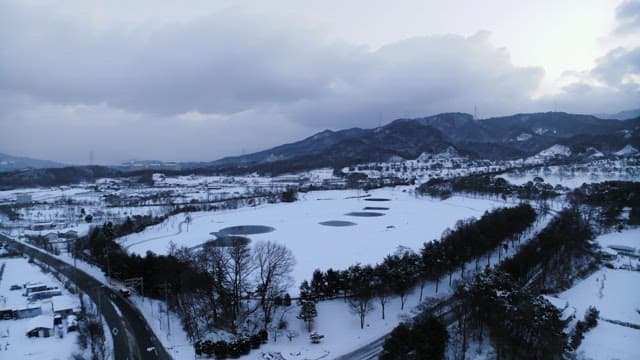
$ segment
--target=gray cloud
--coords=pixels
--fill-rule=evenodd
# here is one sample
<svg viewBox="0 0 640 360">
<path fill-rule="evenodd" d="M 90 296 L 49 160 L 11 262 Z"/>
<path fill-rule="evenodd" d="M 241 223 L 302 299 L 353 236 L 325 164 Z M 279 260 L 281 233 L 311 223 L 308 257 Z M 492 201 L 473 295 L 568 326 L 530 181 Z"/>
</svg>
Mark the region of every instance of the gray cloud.
<svg viewBox="0 0 640 360">
<path fill-rule="evenodd" d="M 561 106 L 562 110 L 584 113 L 599 113 L 604 112 L 608 109 L 630 109 L 640 107 L 640 47 L 632 49 L 616 48 L 597 60 L 595 68 L 585 72 L 568 72 L 564 75 L 576 79 L 564 87 L 561 93 L 543 97 L 538 102 L 544 106 Z"/>
<path fill-rule="evenodd" d="M 603 89 L 581 81 L 565 88 L 562 94 L 535 101 L 531 99 L 545 73 L 542 68 L 513 66 L 506 49 L 493 46 L 486 31 L 472 36 L 438 35 L 409 38 L 373 50 L 363 46 L 326 40 L 319 31 L 278 19 L 257 16 L 235 8 L 183 22 L 157 25 L 153 28 L 95 28 L 43 8 L 23 6 L 9 1 L 0 4 L 0 150 L 81 163 L 90 149 L 95 149 L 106 160 L 124 160 L 131 157 L 177 160 L 208 160 L 287 142 L 325 128 L 372 127 L 398 117 L 421 116 L 447 111 L 472 111 L 476 105 L 482 117 L 528 111 L 550 110 L 552 100 L 562 103 L 562 110 L 580 112 L 617 110 L 639 105 L 637 83 L 627 81 L 629 74 L 638 74 L 638 51 L 617 50 L 599 60 L 596 68 L 587 75 L 608 84 Z"/>
<path fill-rule="evenodd" d="M 167 26 L 148 37 L 114 31 L 103 33 L 95 33 L 69 23 L 50 18 L 46 15 L 5 8 L 3 13 L 10 14 L 0 26 L 5 61 L 0 64 L 0 76 L 5 88 L 25 92 L 42 99 L 64 103 L 91 103 L 106 102 L 113 106 L 153 113 L 174 114 L 195 109 L 208 112 L 236 111 L 262 103 L 290 102 L 323 95 L 327 81 L 348 71 L 353 60 L 351 50 L 337 45 L 324 46 L 311 32 L 297 32 L 273 23 L 262 23 L 242 13 L 222 13 L 182 25 Z"/>
<path fill-rule="evenodd" d="M 632 49 L 618 48 L 613 50 L 597 61 L 597 65 L 591 72 L 595 77 L 601 80 L 610 86 L 617 87 L 623 86 L 624 84 L 625 77 L 629 75 L 640 75 L 640 47 Z"/>
<path fill-rule="evenodd" d="M 616 19 L 618 23 L 614 32 L 621 35 L 633 33 L 640 30 L 640 1 L 636 0 L 626 0 L 619 5 L 616 9 Z"/>
<path fill-rule="evenodd" d="M 342 114 L 341 119 L 352 117 L 349 106 L 367 107 L 377 102 L 387 108 L 403 108 L 412 112 L 460 107 L 471 108 L 473 103 L 496 97 L 510 100 L 514 96 L 526 97 L 536 86 L 542 73 L 541 69 L 517 68 L 511 65 L 505 50 L 495 49 L 484 32 L 469 38 L 453 35 L 416 38 L 389 45 L 371 53 L 366 47 L 326 42 L 314 32 L 254 18 L 241 12 L 228 11 L 181 25 L 166 27 L 147 38 L 115 31 L 95 33 L 41 14 L 5 9 L 4 13 L 14 13 L 0 28 L 6 60 L 0 64 L 1 86 L 10 91 L 23 92 L 40 99 L 64 104 L 103 103 L 132 111 L 168 115 L 195 110 L 202 112 L 229 113 L 269 105 L 275 105 L 300 117 L 307 118 L 300 110 L 332 104 Z M 456 102 L 452 98 L 465 99 Z"/>
</svg>

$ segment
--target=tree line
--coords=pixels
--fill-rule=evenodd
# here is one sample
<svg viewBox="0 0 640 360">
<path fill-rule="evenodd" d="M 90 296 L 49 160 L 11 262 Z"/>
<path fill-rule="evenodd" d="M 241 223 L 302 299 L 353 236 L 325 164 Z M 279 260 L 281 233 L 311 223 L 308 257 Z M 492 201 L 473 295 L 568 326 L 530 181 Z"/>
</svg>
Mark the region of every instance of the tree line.
<svg viewBox="0 0 640 360">
<path fill-rule="evenodd" d="M 623 210 L 628 207 L 630 210 L 627 222 L 631 225 L 640 225 L 640 183 L 636 182 L 622 181 L 604 181 L 606 182 L 585 184 L 575 189 L 568 195 L 568 199 L 574 207 L 580 206 L 589 208 L 585 211 L 592 222 L 599 225 L 603 229 L 608 229 L 617 226 L 623 226 L 620 220 Z"/>
<path fill-rule="evenodd" d="M 548 199 L 556 197 L 568 189 L 559 185 L 553 186 L 543 182 L 541 178 L 519 185 L 511 184 L 503 178 L 490 174 L 473 174 L 475 175 L 462 176 L 449 179 L 439 178 L 433 178 L 419 186 L 416 190 L 421 194 L 444 198 L 448 198 L 454 193 L 458 192 L 465 193 L 499 195 L 506 198 L 506 196 L 516 196 L 521 199 Z"/>
<path fill-rule="evenodd" d="M 401 247 L 393 254 L 387 256 L 381 263 L 374 266 L 357 264 L 345 270 L 328 269 L 324 272 L 318 269 L 313 272 L 311 283 L 305 280 L 300 287 L 300 298 L 314 301 L 331 298 L 342 297 L 349 303 L 350 310 L 359 316 L 360 326 L 364 327 L 366 316 L 373 311 L 375 304 L 379 305 L 382 319 L 385 317 L 385 307 L 394 295 L 399 298 L 403 310 L 408 296 L 415 287 L 420 286 L 420 303 L 426 281 L 436 281 L 436 292 L 440 278 L 448 274 L 450 283 L 452 273 L 463 268 L 462 277 L 467 263 L 474 260 L 478 269 L 481 257 L 487 254 L 487 264 L 490 265 L 490 255 L 497 248 L 502 252 L 509 241 L 515 242 L 536 220 L 536 211 L 528 204 L 524 203 L 510 208 L 500 208 L 484 214 L 479 220 L 471 219 L 458 222 L 454 229 L 445 231 L 441 239 L 425 243 L 419 254 L 408 248 Z"/>
<path fill-rule="evenodd" d="M 454 325 L 452 337 L 455 341 L 449 350 L 453 358 L 465 358 L 470 342 L 474 340 L 480 343 L 488 339 L 493 347 L 497 359 L 562 359 L 570 347 L 578 342 L 586 328 L 593 325 L 593 315 L 589 315 L 586 326 L 570 338 L 563 331 L 568 322 L 561 318 L 561 312 L 539 294 L 548 291 L 558 291 L 571 285 L 571 274 L 575 273 L 570 267 L 589 262 L 592 252 L 589 241 L 593 236 L 589 225 L 576 209 L 566 209 L 559 213 L 543 230 L 527 243 L 513 256 L 505 260 L 496 268 L 488 269 L 458 284 L 453 297 L 455 301 L 449 321 Z"/>
</svg>

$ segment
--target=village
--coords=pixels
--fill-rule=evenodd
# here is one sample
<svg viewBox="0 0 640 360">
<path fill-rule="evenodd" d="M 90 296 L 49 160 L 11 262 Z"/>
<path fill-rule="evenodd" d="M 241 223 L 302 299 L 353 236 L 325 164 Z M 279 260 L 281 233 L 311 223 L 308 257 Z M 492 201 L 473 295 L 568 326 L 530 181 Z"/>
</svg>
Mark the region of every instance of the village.
<svg viewBox="0 0 640 360">
<path fill-rule="evenodd" d="M 74 285 L 45 266 L 16 252 L 5 243 L 0 243 L 0 342 L 0 357 L 10 359 L 26 358 L 37 359 L 65 358 L 74 353 L 82 354 L 83 350 L 78 346 L 78 318 L 82 316 L 82 302 L 75 289 Z"/>
</svg>

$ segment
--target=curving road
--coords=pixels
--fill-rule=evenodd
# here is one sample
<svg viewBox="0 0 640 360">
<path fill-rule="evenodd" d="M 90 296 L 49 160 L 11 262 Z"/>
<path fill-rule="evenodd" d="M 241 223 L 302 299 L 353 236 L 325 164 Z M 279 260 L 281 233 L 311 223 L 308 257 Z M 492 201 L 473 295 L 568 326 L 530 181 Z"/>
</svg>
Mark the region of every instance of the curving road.
<svg viewBox="0 0 640 360">
<path fill-rule="evenodd" d="M 53 256 L 30 247 L 4 235 L 0 234 L 0 240 L 6 241 L 11 247 L 48 265 L 64 275 L 90 297 L 94 303 L 98 304 L 112 334 L 114 353 L 114 358 L 120 360 L 139 360 L 172 359 L 148 325 L 139 311 L 125 298 L 115 291 L 84 272 L 58 259 Z"/>
<path fill-rule="evenodd" d="M 335 360 L 374 360 L 378 359 L 383 350 L 383 346 L 386 339 L 389 337 L 390 333 L 388 333 L 359 348 L 348 353 L 335 358 Z M 447 326 L 453 322 L 453 317 L 449 316 L 451 309 L 455 304 L 454 298 L 448 297 L 430 306 L 422 311 L 435 314 L 442 319 Z"/>
</svg>

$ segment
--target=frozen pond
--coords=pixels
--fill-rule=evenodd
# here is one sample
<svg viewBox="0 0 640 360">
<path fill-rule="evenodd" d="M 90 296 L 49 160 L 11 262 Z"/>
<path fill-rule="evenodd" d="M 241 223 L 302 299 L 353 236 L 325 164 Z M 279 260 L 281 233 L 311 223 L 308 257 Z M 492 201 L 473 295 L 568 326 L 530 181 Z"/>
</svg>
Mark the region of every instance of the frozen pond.
<svg viewBox="0 0 640 360">
<path fill-rule="evenodd" d="M 357 225 L 356 223 L 348 221 L 335 220 L 331 220 L 329 221 L 319 222 L 319 224 L 326 226 L 342 227 L 349 226 L 353 226 Z"/>
<path fill-rule="evenodd" d="M 250 243 L 251 240 L 249 238 L 242 236 L 238 236 L 232 235 L 234 236 L 228 236 L 222 237 L 207 241 L 205 243 L 201 244 L 191 247 L 192 251 L 193 250 L 199 249 L 206 245 L 217 247 L 228 247 L 240 244 L 246 245 Z"/>
<path fill-rule="evenodd" d="M 249 235 L 262 234 L 272 232 L 276 229 L 270 226 L 260 225 L 240 225 L 238 226 L 227 227 L 218 231 L 219 234 L 228 235 Z"/>
<path fill-rule="evenodd" d="M 376 217 L 383 216 L 386 214 L 377 212 L 362 211 L 363 212 L 359 211 L 355 212 L 351 212 L 344 214 L 349 216 L 364 217 Z"/>
<path fill-rule="evenodd" d="M 366 208 L 365 206 L 363 210 L 389 210 L 389 208 L 387 207 L 371 207 L 367 206 Z"/>
<path fill-rule="evenodd" d="M 398 246 L 405 246 L 418 251 L 425 242 L 439 238 L 447 227 L 454 227 L 458 220 L 473 217 L 480 217 L 486 210 L 505 205 L 502 200 L 478 199 L 454 196 L 445 200 L 414 196 L 411 187 L 377 189 L 369 192 L 372 197 L 364 197 L 367 193 L 356 190 L 319 191 L 299 194 L 299 200 L 292 203 L 268 204 L 225 211 L 192 213 L 192 222 L 179 233 L 179 224 L 184 220 L 184 213 L 173 216 L 162 223 L 148 228 L 142 232 L 130 235 L 118 240 L 124 245 L 131 245 L 128 251 L 143 255 L 149 250 L 161 255 L 167 253 L 171 241 L 178 246 L 196 247 L 212 239 L 211 232 L 229 229 L 237 235 L 245 236 L 251 240 L 250 246 L 261 240 L 267 240 L 283 244 L 290 248 L 297 260 L 293 276 L 295 281 L 291 291 L 294 296 L 301 281 L 310 278 L 315 269 L 344 269 L 357 262 L 364 264 L 374 264 L 383 260 L 386 255 L 394 252 Z M 377 213 L 385 216 L 347 216 L 346 213 L 373 213 L 361 210 L 371 204 L 370 198 L 385 198 L 391 209 Z M 271 232 L 248 234 L 247 224 L 261 224 L 256 226 L 274 228 Z M 356 226 L 339 226 L 342 222 L 357 222 Z"/>
</svg>

